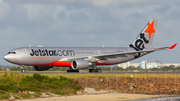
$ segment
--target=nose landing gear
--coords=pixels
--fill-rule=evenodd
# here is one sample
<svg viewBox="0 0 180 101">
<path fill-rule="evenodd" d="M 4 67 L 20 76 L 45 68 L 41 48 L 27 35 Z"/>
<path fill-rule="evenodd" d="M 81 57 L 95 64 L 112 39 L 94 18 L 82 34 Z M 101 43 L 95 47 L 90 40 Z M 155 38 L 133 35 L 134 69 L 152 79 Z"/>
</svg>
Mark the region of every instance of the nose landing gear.
<svg viewBox="0 0 180 101">
<path fill-rule="evenodd" d="M 24 66 L 20 66 L 21 68 L 21 73 L 25 73 L 25 71 Z"/>
</svg>

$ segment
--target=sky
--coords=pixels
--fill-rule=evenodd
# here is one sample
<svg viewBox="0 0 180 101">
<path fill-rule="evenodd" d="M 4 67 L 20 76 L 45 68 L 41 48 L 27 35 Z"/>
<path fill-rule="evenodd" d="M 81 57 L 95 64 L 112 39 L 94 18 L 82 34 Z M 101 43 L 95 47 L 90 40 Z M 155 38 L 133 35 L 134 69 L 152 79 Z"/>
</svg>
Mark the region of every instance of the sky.
<svg viewBox="0 0 180 101">
<path fill-rule="evenodd" d="M 156 32 L 153 43 L 153 47 L 157 48 L 162 47 L 170 46 L 176 43 L 180 43 L 179 37 L 180 37 L 179 31 L 180 17 L 180 0 L 170 0 L 165 2 L 164 0 L 0 0 L 0 65 L 11 65 L 2 58 L 9 51 L 15 48 L 27 46 L 39 46 L 37 45 L 52 47 L 54 46 L 59 47 L 103 47 L 101 46 L 110 47 L 122 47 L 127 46 L 133 42 L 150 19 L 158 19 L 158 23 L 157 25 Z M 152 60 L 156 61 L 157 60 L 163 63 L 179 63 L 180 61 L 179 52 L 180 48 L 178 44 L 175 49 L 171 50 L 160 51 L 152 53 L 140 58 L 130 62 L 139 62 L 143 61 L 152 62 Z"/>
</svg>

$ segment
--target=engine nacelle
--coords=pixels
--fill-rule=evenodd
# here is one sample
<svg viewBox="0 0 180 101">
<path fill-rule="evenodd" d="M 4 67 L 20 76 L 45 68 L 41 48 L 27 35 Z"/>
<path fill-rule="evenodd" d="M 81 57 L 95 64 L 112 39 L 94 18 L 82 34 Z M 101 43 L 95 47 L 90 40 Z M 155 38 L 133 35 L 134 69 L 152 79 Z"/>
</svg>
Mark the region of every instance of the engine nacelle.
<svg viewBox="0 0 180 101">
<path fill-rule="evenodd" d="M 51 66 L 34 66 L 34 68 L 36 71 L 40 71 L 49 70 L 49 68 L 54 68 Z"/>
<path fill-rule="evenodd" d="M 89 67 L 91 64 L 90 62 L 86 60 L 78 59 L 79 60 L 75 60 L 71 62 L 71 65 L 72 69 L 77 70 L 81 69 L 85 69 Z"/>
</svg>

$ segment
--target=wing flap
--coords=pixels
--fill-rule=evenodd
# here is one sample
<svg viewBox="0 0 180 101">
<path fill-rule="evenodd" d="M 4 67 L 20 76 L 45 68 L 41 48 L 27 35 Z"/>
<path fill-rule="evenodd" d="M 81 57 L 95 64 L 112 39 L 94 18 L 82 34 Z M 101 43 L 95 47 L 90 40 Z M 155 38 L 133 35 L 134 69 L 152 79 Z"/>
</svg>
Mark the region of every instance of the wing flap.
<svg viewBox="0 0 180 101">
<path fill-rule="evenodd" d="M 127 53 L 127 55 L 137 56 L 139 54 L 135 53 Z"/>
</svg>

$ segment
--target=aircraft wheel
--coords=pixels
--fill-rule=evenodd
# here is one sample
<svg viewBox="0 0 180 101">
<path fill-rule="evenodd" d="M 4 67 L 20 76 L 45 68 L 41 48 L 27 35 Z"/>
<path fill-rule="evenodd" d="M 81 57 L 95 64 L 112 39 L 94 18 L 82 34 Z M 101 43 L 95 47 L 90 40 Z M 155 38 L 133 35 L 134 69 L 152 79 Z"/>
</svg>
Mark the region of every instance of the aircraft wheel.
<svg viewBox="0 0 180 101">
<path fill-rule="evenodd" d="M 103 71 L 100 69 L 97 70 L 99 74 L 100 73 Z"/>
<path fill-rule="evenodd" d="M 78 73 L 80 71 L 78 70 L 67 70 L 67 73 Z"/>
<path fill-rule="evenodd" d="M 91 69 L 90 68 L 89 73 L 101 73 L 103 71 L 100 69 Z"/>
<path fill-rule="evenodd" d="M 22 69 L 21 72 L 24 73 L 25 73 L 25 69 Z"/>
</svg>

